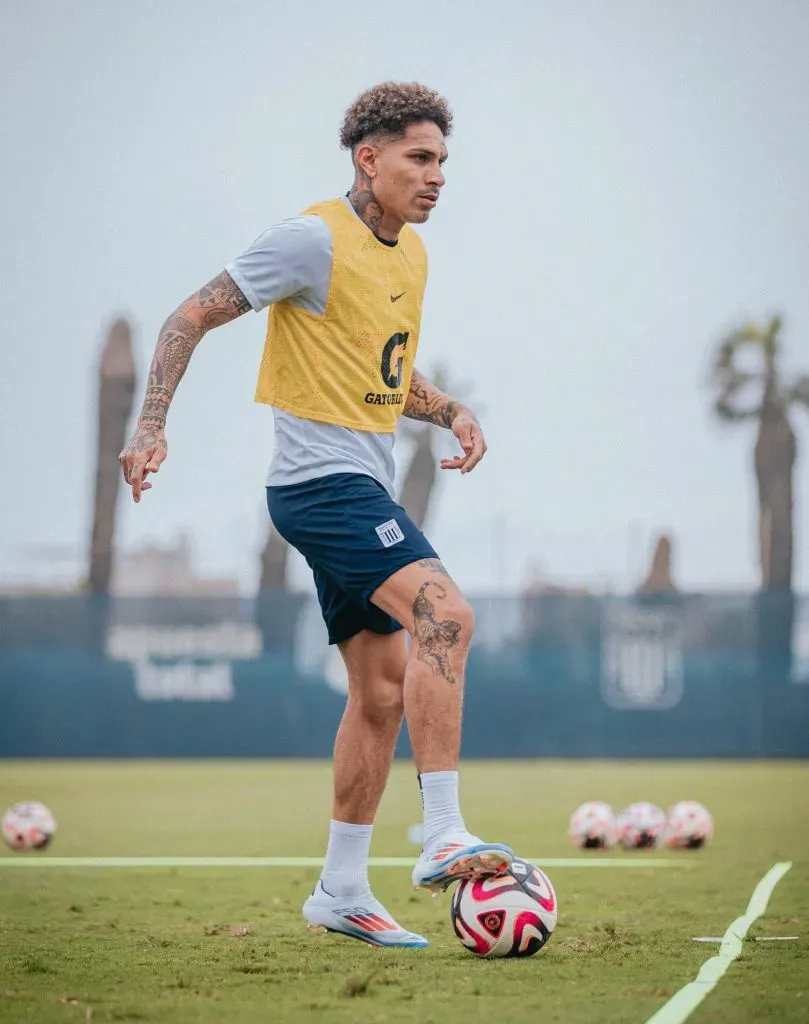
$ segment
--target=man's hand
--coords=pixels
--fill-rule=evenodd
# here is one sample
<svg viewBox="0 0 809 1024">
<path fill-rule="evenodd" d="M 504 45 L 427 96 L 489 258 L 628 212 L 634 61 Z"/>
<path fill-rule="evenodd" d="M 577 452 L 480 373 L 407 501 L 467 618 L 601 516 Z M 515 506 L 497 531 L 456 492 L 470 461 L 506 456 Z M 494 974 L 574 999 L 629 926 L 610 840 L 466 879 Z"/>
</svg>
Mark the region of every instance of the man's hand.
<svg viewBox="0 0 809 1024">
<path fill-rule="evenodd" d="M 137 428 L 125 449 L 121 452 L 119 459 L 126 482 L 132 489 L 133 501 L 139 503 L 142 492 L 151 488 L 152 484 L 145 481 L 149 473 L 157 473 L 167 454 L 167 443 L 163 431 L 152 426 L 142 426 Z"/>
<path fill-rule="evenodd" d="M 478 421 L 470 409 L 450 397 L 426 380 L 414 366 L 412 372 L 410 386 L 403 413 L 406 417 L 451 429 L 460 442 L 464 454 L 450 459 L 442 459 L 440 465 L 442 469 L 460 469 L 462 474 L 470 472 L 481 460 L 487 449 L 487 445 Z"/>
<path fill-rule="evenodd" d="M 487 450 L 487 446 L 481 427 L 470 410 L 461 406 L 451 421 L 451 429 L 459 441 L 464 454 L 450 459 L 442 459 L 440 465 L 442 469 L 460 469 L 461 475 L 470 472 L 481 460 Z"/>
</svg>

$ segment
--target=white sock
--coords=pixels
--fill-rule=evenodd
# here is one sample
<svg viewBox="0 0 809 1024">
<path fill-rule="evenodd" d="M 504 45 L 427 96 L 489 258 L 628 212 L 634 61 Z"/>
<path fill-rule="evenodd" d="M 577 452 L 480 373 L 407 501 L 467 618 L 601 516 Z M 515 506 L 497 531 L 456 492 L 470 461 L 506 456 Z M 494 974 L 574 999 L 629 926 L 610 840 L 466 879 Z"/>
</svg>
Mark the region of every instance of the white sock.
<svg viewBox="0 0 809 1024">
<path fill-rule="evenodd" d="M 340 898 L 353 898 L 370 894 L 370 887 L 367 872 L 367 865 L 373 826 L 369 825 L 348 823 L 331 820 L 328 844 L 324 866 L 321 875 L 321 885 L 327 894 Z"/>
<path fill-rule="evenodd" d="M 423 821 L 423 845 L 425 849 L 434 844 L 443 835 L 452 832 L 466 832 L 466 827 L 459 808 L 458 783 L 458 771 L 440 771 L 420 774 L 419 779 L 424 814 Z"/>
</svg>

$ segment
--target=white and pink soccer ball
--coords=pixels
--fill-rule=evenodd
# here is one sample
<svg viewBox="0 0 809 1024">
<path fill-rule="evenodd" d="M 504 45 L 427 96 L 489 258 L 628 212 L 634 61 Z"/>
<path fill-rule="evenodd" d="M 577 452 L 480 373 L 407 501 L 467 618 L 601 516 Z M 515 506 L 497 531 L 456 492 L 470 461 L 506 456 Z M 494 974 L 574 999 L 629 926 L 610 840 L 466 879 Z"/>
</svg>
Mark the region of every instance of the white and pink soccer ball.
<svg viewBox="0 0 809 1024">
<path fill-rule="evenodd" d="M 584 849 L 609 849 L 617 843 L 618 838 L 615 815 L 611 807 L 604 802 L 590 801 L 579 806 L 572 814 L 569 823 L 568 834 L 575 846 Z"/>
<path fill-rule="evenodd" d="M 41 803 L 33 802 L 23 802 L 14 805 L 5 812 L 0 823 L 3 839 L 12 850 L 20 851 L 39 850 L 47 846 L 56 831 L 56 822 L 50 810 Z"/>
<path fill-rule="evenodd" d="M 662 842 L 667 824 L 666 814 L 657 806 L 648 802 L 636 802 L 623 810 L 617 815 L 616 823 L 619 841 L 627 849 L 651 849 L 656 847 Z"/>
<path fill-rule="evenodd" d="M 700 848 L 712 837 L 714 828 L 712 816 L 704 806 L 697 802 L 685 800 L 677 803 L 669 808 L 667 824 L 663 840 L 666 846 L 693 849 Z"/>
<path fill-rule="evenodd" d="M 468 879 L 460 882 L 451 900 L 451 922 L 458 938 L 471 953 L 481 958 L 525 957 L 535 955 L 549 940 L 557 921 L 557 901 L 555 891 L 548 877 L 535 865 L 515 859 L 506 874 L 480 879 Z"/>
</svg>

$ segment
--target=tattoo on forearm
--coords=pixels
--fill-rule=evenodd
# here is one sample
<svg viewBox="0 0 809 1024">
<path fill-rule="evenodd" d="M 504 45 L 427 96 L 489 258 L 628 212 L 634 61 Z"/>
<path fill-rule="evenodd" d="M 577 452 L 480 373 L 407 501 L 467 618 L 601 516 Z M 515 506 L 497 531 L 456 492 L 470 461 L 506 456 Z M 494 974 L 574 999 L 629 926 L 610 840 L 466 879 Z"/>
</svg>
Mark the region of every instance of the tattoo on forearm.
<svg viewBox="0 0 809 1024">
<path fill-rule="evenodd" d="M 198 325 L 176 313 L 165 323 L 160 335 L 155 355 L 152 362 L 149 377 L 149 387 L 159 389 L 164 393 L 172 395 L 185 371 L 193 351 L 204 332 Z"/>
<path fill-rule="evenodd" d="M 442 675 L 451 685 L 456 682 L 450 662 L 449 650 L 460 643 L 461 623 L 451 619 L 438 620 L 436 616 L 435 607 L 426 595 L 429 588 L 435 588 L 437 599 L 444 600 L 447 596 L 447 591 L 440 583 L 428 580 L 421 586 L 412 606 L 414 621 L 414 640 L 417 658 L 427 664 L 436 675 Z"/>
<path fill-rule="evenodd" d="M 356 179 L 349 194 L 349 200 L 358 216 L 375 234 L 379 234 L 384 209 L 374 193 L 372 180 L 358 167 Z"/>
<path fill-rule="evenodd" d="M 139 425 L 143 425 L 147 424 L 153 427 L 164 423 L 168 404 L 171 400 L 171 392 L 153 393 L 149 389 L 145 397 L 139 418 Z"/>
<path fill-rule="evenodd" d="M 412 374 L 409 392 L 405 404 L 403 415 L 408 418 L 431 423 L 447 428 L 451 428 L 453 420 L 461 405 L 433 386 L 414 368 Z"/>
<path fill-rule="evenodd" d="M 147 387 L 137 427 L 148 432 L 160 431 L 164 428 L 169 407 L 177 387 L 184 374 L 196 346 L 207 331 L 236 318 L 250 309 L 250 304 L 228 273 L 224 271 L 186 301 L 168 319 L 161 330 L 150 369 Z"/>
<path fill-rule="evenodd" d="M 147 387 L 138 425 L 160 429 L 164 428 L 168 409 L 178 384 L 184 374 L 196 345 L 205 333 L 203 329 L 178 311 L 167 320 L 161 331 L 150 369 Z"/>
</svg>

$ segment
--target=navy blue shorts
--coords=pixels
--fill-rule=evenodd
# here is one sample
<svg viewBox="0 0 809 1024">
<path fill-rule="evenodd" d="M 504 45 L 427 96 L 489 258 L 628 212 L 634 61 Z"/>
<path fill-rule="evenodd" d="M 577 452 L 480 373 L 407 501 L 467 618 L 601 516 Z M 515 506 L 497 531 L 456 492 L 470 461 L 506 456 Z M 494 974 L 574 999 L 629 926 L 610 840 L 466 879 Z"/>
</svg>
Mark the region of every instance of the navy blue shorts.
<svg viewBox="0 0 809 1024">
<path fill-rule="evenodd" d="M 435 551 L 401 506 L 396 503 L 378 481 L 364 474 L 340 473 L 317 478 L 300 484 L 267 487 L 267 501 L 271 518 L 280 535 L 302 554 L 313 571 L 319 601 L 331 644 L 343 642 L 363 630 L 385 635 L 402 628 L 400 623 L 370 602 L 370 595 L 396 571 L 422 558 L 437 558 Z"/>
</svg>

